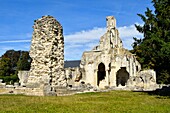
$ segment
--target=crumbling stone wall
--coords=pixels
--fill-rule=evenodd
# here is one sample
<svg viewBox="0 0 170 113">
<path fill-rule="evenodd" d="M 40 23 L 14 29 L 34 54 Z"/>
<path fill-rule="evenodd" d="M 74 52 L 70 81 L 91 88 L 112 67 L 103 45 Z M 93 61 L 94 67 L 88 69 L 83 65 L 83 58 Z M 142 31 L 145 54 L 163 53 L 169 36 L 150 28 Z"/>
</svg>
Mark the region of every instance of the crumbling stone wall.
<svg viewBox="0 0 170 113">
<path fill-rule="evenodd" d="M 51 86 L 51 89 L 54 89 L 54 87 L 61 86 L 66 86 L 66 83 L 64 71 L 64 44 L 63 29 L 61 25 L 54 17 L 50 16 L 43 16 L 43 17 L 35 21 L 33 28 L 34 29 L 32 38 L 30 52 L 30 56 L 32 59 L 31 67 L 30 72 L 30 77 L 29 75 L 27 86 L 39 87 L 42 85 Z"/>
<path fill-rule="evenodd" d="M 116 20 L 113 16 L 109 16 L 106 18 L 107 26 L 107 30 L 106 32 L 100 39 L 99 45 L 94 47 L 92 51 L 86 51 L 83 53 L 80 65 L 81 70 L 85 70 L 83 71 L 85 72 L 82 71 L 82 77 L 81 81 L 83 81 L 86 83 L 90 83 L 91 85 L 102 89 L 102 88 L 109 87 L 124 88 L 126 87 L 132 89 L 130 88 L 139 87 L 140 89 L 149 90 L 154 90 L 155 87 L 156 89 L 156 73 L 152 70 L 141 71 L 141 66 L 139 62 L 137 60 L 134 54 L 130 53 L 127 49 L 124 48 L 120 37 L 119 38 L 119 33 L 116 27 Z M 103 68 L 99 68 L 101 67 L 101 64 Z"/>
<path fill-rule="evenodd" d="M 20 86 L 26 86 L 27 81 L 30 73 L 29 71 L 18 71 L 18 75 Z"/>
</svg>

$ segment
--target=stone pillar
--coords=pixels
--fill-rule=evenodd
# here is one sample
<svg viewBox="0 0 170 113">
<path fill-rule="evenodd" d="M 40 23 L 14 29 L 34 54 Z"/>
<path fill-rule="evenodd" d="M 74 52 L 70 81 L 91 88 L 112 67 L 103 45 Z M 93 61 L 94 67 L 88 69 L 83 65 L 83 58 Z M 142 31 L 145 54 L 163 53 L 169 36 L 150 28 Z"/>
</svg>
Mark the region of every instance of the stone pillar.
<svg viewBox="0 0 170 113">
<path fill-rule="evenodd" d="M 133 73 L 134 71 L 133 76 L 135 76 L 137 72 L 136 67 L 136 61 L 134 61 L 133 70 L 134 70 Z M 135 57 L 134 59 L 136 60 Z"/>
<path fill-rule="evenodd" d="M 129 76 L 133 76 L 132 71 L 133 67 L 132 63 L 133 65 L 133 59 L 134 58 L 130 57 L 129 62 L 130 66 L 129 64 Z"/>
<path fill-rule="evenodd" d="M 61 25 L 56 19 L 51 16 L 43 16 L 43 17 L 35 21 L 33 28 L 34 29 L 31 43 L 30 56 L 32 59 L 31 67 L 30 71 L 30 75 L 28 79 L 28 86 L 31 84 L 40 84 L 37 86 L 46 85 L 47 85 L 51 87 L 51 89 L 54 89 L 54 87 L 61 86 L 66 86 L 66 80 L 64 72 L 64 44 L 63 29 Z"/>
<path fill-rule="evenodd" d="M 116 86 L 116 74 L 115 69 L 117 68 L 113 67 L 111 68 L 110 77 L 110 86 Z"/>
<path fill-rule="evenodd" d="M 107 68 L 105 71 L 106 73 L 105 81 L 106 79 L 106 85 L 109 86 L 109 73 Z"/>
</svg>

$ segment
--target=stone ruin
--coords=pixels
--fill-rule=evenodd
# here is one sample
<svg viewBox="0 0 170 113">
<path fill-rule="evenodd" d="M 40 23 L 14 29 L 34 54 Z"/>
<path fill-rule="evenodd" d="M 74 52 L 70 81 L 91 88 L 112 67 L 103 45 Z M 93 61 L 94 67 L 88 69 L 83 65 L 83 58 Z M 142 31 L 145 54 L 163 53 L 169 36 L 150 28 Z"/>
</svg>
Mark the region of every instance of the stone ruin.
<svg viewBox="0 0 170 113">
<path fill-rule="evenodd" d="M 28 87 L 39 87 L 42 85 L 47 85 L 51 87 L 53 91 L 54 90 L 56 86 L 57 88 L 59 86 L 66 87 L 66 81 L 64 71 L 64 44 L 63 29 L 61 25 L 56 19 L 51 16 L 44 16 L 40 19 L 36 20 L 33 27 L 34 29 L 33 35 L 31 43 L 30 56 L 32 59 L 31 67 L 30 72 L 30 76 L 28 77 L 27 86 Z"/>
<path fill-rule="evenodd" d="M 59 89 L 67 86 L 66 79 L 64 71 L 64 44 L 63 29 L 61 25 L 54 17 L 50 16 L 43 16 L 43 17 L 39 19 L 34 21 L 33 30 L 34 28 L 31 44 L 30 52 L 30 56 L 32 59 L 31 67 L 30 71 L 19 71 L 18 76 L 20 80 L 20 87 L 16 87 L 14 91 L 13 92 L 18 94 L 23 93 L 21 94 L 32 95 L 54 95 L 58 94 L 56 93 Z"/>
<path fill-rule="evenodd" d="M 80 62 L 79 71 L 74 70 L 74 67 L 65 69 L 67 71 L 66 72 L 70 71 L 70 73 L 74 73 L 76 72 L 75 78 L 80 78 L 74 80 L 75 82 L 69 85 L 75 86 L 79 83 L 84 82 L 82 83 L 90 84 L 94 87 L 101 89 L 109 88 L 118 89 L 140 90 L 152 90 L 156 88 L 156 75 L 155 71 L 151 70 L 147 70 L 143 71 L 142 72 L 140 63 L 137 61 L 135 55 L 129 52 L 129 50 L 125 49 L 119 36 L 119 33 L 116 27 L 116 19 L 112 16 L 108 16 L 106 19 L 107 29 L 106 33 L 102 36 L 101 36 L 100 40 L 99 45 L 95 46 L 91 51 L 85 51 L 82 56 L 82 58 Z M 65 75 L 68 76 L 68 73 Z"/>
<path fill-rule="evenodd" d="M 106 18 L 107 26 L 107 31 L 100 39 L 99 45 L 95 46 L 91 51 L 85 51 L 82 56 L 82 59 L 77 61 L 64 61 L 64 44 L 63 29 L 60 23 L 56 19 L 51 16 L 43 16 L 43 17 L 35 21 L 33 28 L 34 30 L 31 43 L 30 55 L 32 59 L 31 67 L 30 71 L 19 71 L 18 75 L 20 80 L 20 86 L 17 87 L 12 91 L 17 94 L 36 95 L 42 96 L 45 95 L 59 95 L 70 94 L 80 92 L 92 91 L 113 90 L 155 90 L 158 86 L 156 83 L 156 75 L 155 71 L 151 70 L 146 70 L 142 71 L 140 63 L 136 59 L 135 55 L 131 53 L 126 49 L 124 48 L 117 29 L 116 28 L 116 20 L 113 16 L 109 16 Z"/>
</svg>

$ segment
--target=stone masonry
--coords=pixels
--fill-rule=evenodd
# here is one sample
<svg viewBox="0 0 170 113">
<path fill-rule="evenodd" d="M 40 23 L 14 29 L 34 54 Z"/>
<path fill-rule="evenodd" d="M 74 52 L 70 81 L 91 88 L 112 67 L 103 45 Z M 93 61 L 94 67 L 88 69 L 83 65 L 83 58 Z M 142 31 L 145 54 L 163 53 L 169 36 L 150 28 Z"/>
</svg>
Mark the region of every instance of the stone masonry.
<svg viewBox="0 0 170 113">
<path fill-rule="evenodd" d="M 96 46 L 90 51 L 86 51 L 83 53 L 80 65 L 80 71 L 81 79 L 78 80 L 74 79 L 75 83 L 68 83 L 69 86 L 75 84 L 77 84 L 77 82 L 88 84 L 90 84 L 94 87 L 96 87 L 100 89 L 103 89 L 107 87 L 113 87 L 119 89 L 123 89 L 121 88 L 136 90 L 134 89 L 141 90 L 154 90 L 156 87 L 156 75 L 155 71 L 151 70 L 146 70 L 142 71 L 140 63 L 137 60 L 134 54 L 130 53 L 127 49 L 123 48 L 123 44 L 119 35 L 118 29 L 116 27 L 116 19 L 112 16 L 108 16 L 106 19 L 106 26 L 107 30 L 105 34 L 101 36 L 99 44 Z M 73 74 L 78 71 L 73 71 L 75 72 L 69 72 Z M 70 70 L 74 70 L 73 68 Z M 66 73 L 67 75 L 68 77 L 68 73 Z"/>
<path fill-rule="evenodd" d="M 107 32 L 102 36 L 100 38 L 99 44 L 89 51 L 85 51 L 82 56 L 81 61 L 71 62 L 71 66 L 67 60 L 65 63 L 65 69 L 64 66 L 64 44 L 63 29 L 60 23 L 56 19 L 51 16 L 43 16 L 43 17 L 35 21 L 33 28 L 34 29 L 31 43 L 30 56 L 32 59 L 31 67 L 30 71 L 22 71 L 18 73 L 20 81 L 20 87 L 17 83 L 15 86 L 8 86 L 2 83 L 2 80 L 0 80 L 0 87 L 9 89 L 11 93 L 12 92 L 16 94 L 37 95 L 41 96 L 50 95 L 59 95 L 70 94 L 82 91 L 82 92 L 89 91 L 99 91 L 104 89 L 119 90 L 154 90 L 157 88 L 156 79 L 156 74 L 154 70 L 142 70 L 140 64 L 137 60 L 134 54 L 130 53 L 127 49 L 123 48 L 123 44 L 120 37 L 119 38 L 119 33 L 116 27 L 116 20 L 113 16 L 109 16 L 106 18 Z"/>
<path fill-rule="evenodd" d="M 61 25 L 56 19 L 51 16 L 43 16 L 43 17 L 35 21 L 33 28 L 34 29 L 31 43 L 30 56 L 32 59 L 31 67 L 30 72 L 30 76 L 28 77 L 27 86 L 28 87 L 44 87 L 42 88 L 48 87 L 52 92 L 55 88 L 56 87 L 61 87 L 59 86 L 65 87 L 66 85 L 66 83 L 64 71 L 64 44 L 63 29 Z"/>
</svg>

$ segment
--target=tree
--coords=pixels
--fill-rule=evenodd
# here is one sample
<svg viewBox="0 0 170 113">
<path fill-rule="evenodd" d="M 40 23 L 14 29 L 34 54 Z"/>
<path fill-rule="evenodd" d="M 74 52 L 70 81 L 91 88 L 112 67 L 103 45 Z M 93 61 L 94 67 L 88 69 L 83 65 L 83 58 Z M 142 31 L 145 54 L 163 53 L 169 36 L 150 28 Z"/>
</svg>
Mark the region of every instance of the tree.
<svg viewBox="0 0 170 113">
<path fill-rule="evenodd" d="M 4 57 L 2 57 L 0 61 L 0 79 L 3 79 L 4 82 L 10 82 L 10 78 L 11 68 L 11 62 L 9 61 L 12 61 L 8 58 Z"/>
<path fill-rule="evenodd" d="M 142 20 L 144 23 L 144 25 L 143 26 L 137 25 L 135 25 L 137 30 L 141 33 L 143 33 L 144 37 L 142 39 L 134 38 L 135 42 L 133 44 L 133 48 L 132 52 L 137 55 L 137 58 L 142 65 L 143 68 L 152 69 L 153 69 L 156 71 L 157 75 L 157 82 L 160 83 L 170 83 L 170 4 L 169 6 L 170 2 L 169 0 L 152 0 L 153 5 L 155 9 L 155 11 L 154 12 L 148 8 L 147 9 L 145 12 L 145 15 L 139 14 L 138 15 Z"/>
<path fill-rule="evenodd" d="M 0 79 L 2 79 L 5 81 L 3 82 L 9 83 L 13 83 L 18 81 L 18 77 L 17 75 L 19 70 L 28 70 L 30 69 L 31 59 L 29 55 L 29 52 L 27 51 L 21 51 L 9 50 L 3 55 L 2 56 L 0 60 Z"/>
<path fill-rule="evenodd" d="M 4 55 L 1 56 L 4 57 L 5 57 L 10 59 L 11 61 L 11 67 L 13 68 L 10 68 L 14 71 L 15 71 L 17 64 L 18 61 L 21 53 L 21 51 L 9 50 L 7 51 L 6 51 Z"/>
<path fill-rule="evenodd" d="M 17 70 L 30 70 L 31 60 L 31 59 L 28 52 L 24 51 L 23 52 L 22 51 L 19 59 L 17 63 Z"/>
<path fill-rule="evenodd" d="M 0 61 L 0 77 L 9 76 L 10 76 L 11 66 L 10 65 L 11 63 L 9 58 L 3 57 L 2 58 Z"/>
</svg>

